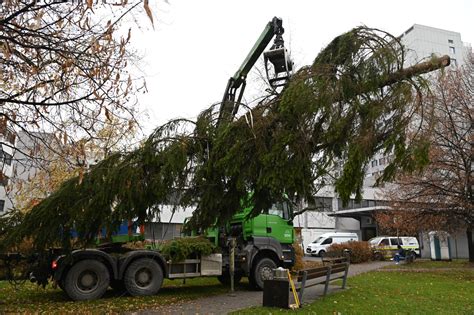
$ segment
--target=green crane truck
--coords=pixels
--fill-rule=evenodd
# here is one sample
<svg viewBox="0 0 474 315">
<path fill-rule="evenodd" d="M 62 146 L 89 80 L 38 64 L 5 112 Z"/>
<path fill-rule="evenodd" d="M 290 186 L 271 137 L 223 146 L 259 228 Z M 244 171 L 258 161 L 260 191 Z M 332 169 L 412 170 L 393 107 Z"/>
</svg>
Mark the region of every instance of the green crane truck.
<svg viewBox="0 0 474 315">
<path fill-rule="evenodd" d="M 278 266 L 292 267 L 296 259 L 292 245 L 294 238 L 291 203 L 287 201 L 273 204 L 270 209 L 255 217 L 249 218 L 251 207 L 244 208 L 238 213 L 224 226 L 207 230 L 206 236 L 220 248 L 222 253 L 178 262 L 167 261 L 158 250 L 148 249 L 128 249 L 119 245 L 124 241 L 135 238 L 129 226 L 126 232 L 115 236 L 116 242 L 89 249 L 79 249 L 66 254 L 60 249 L 52 249 L 45 253 L 39 253 L 26 257 L 17 253 L 0 253 L 0 259 L 7 270 L 6 275 L 13 275 L 12 268 L 22 260 L 30 264 L 23 276 L 44 285 L 50 278 L 74 300 L 87 300 L 100 298 L 104 294 L 108 287 L 126 289 L 129 294 L 136 296 L 152 295 L 157 293 L 161 286 L 164 278 L 172 279 L 205 276 L 217 276 L 222 283 L 230 282 L 231 258 L 228 241 L 235 240 L 233 248 L 235 260 L 235 269 L 234 280 L 238 280 L 245 275 L 256 288 L 262 289 L 264 280 L 272 277 L 272 269 Z M 292 69 L 292 64 L 284 47 L 282 20 L 275 17 L 269 22 L 239 69 L 234 76 L 229 79 L 219 112 L 218 126 L 222 126 L 232 121 L 237 112 L 245 88 L 247 74 L 270 42 L 275 37 L 274 43 L 270 50 L 264 53 L 265 68 L 271 87 L 275 89 L 284 86 L 289 80 Z"/>
<path fill-rule="evenodd" d="M 291 204 L 288 200 L 274 204 L 264 213 L 252 218 L 248 218 L 251 208 L 245 208 L 237 214 L 224 226 L 207 230 L 205 235 L 221 249 L 223 258 L 222 265 L 222 275 L 218 276 L 219 281 L 225 284 L 230 283 L 231 265 L 229 239 L 235 238 L 235 268 L 234 279 L 236 283 L 244 276 L 248 277 L 250 283 L 257 289 L 263 289 L 263 280 L 272 278 L 272 269 L 282 266 L 289 269 L 295 264 L 295 252 L 292 246 L 294 241 L 293 214 Z"/>
</svg>

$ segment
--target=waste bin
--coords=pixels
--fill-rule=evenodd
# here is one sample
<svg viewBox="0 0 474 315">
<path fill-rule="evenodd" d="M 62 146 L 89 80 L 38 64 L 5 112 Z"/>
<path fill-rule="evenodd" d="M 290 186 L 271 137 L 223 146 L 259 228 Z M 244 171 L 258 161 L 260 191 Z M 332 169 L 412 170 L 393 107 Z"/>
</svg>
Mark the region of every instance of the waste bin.
<svg viewBox="0 0 474 315">
<path fill-rule="evenodd" d="M 450 260 L 452 259 L 451 255 L 450 240 L 449 234 L 445 232 L 441 231 L 433 231 L 429 233 L 430 243 L 431 260 Z"/>
<path fill-rule="evenodd" d="M 287 274 L 288 270 L 281 267 L 273 270 L 273 280 L 264 280 L 263 301 L 263 307 L 270 307 L 289 308 L 289 283 Z"/>
</svg>

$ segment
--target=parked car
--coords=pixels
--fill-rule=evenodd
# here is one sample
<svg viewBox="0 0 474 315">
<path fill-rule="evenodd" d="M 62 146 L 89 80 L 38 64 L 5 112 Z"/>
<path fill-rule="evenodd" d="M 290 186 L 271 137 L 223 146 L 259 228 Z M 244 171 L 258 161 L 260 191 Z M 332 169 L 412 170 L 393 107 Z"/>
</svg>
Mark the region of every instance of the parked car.
<svg viewBox="0 0 474 315">
<path fill-rule="evenodd" d="M 394 257 L 393 256 L 397 251 L 399 245 L 408 252 L 412 252 L 415 256 L 415 257 L 420 255 L 420 250 L 418 241 L 416 237 L 408 237 L 386 236 L 379 236 L 369 240 L 369 245 L 373 248 L 375 260 L 381 260 Z"/>
<path fill-rule="evenodd" d="M 312 256 L 320 256 L 326 252 L 328 247 L 334 244 L 344 243 L 350 241 L 358 241 L 359 239 L 357 233 L 339 232 L 333 232 L 329 233 L 324 233 L 314 241 L 306 247 L 306 253 Z"/>
</svg>

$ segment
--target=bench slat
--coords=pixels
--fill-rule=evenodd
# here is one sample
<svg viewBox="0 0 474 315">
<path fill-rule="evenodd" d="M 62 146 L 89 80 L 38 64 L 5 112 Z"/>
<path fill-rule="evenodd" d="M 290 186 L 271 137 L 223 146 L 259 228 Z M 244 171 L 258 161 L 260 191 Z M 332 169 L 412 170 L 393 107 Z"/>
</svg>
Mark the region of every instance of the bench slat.
<svg viewBox="0 0 474 315">
<path fill-rule="evenodd" d="M 323 266 L 321 267 L 313 268 L 301 270 L 297 273 L 300 275 L 303 275 L 304 272 L 311 273 L 309 272 L 325 271 L 329 268 L 327 266 Z"/>
<path fill-rule="evenodd" d="M 324 276 L 327 274 L 329 267 L 319 267 L 317 268 L 303 270 L 299 272 L 297 277 L 297 281 L 300 282 L 302 281 L 304 274 L 306 271 L 307 277 L 306 279 L 308 280 Z"/>
<path fill-rule="evenodd" d="M 307 276 L 307 280 L 316 279 L 314 278 L 322 277 L 327 275 L 327 270 L 323 271 L 321 271 L 312 273 L 308 273 Z M 299 277 L 298 276 L 298 281 L 302 281 L 301 280 L 303 276 Z"/>
<path fill-rule="evenodd" d="M 340 267 L 331 269 L 331 274 L 342 272 L 345 272 L 346 268 L 345 265 L 344 267 Z"/>
<path fill-rule="evenodd" d="M 308 275 L 306 279 L 306 281 L 311 281 L 315 280 L 319 278 L 324 278 L 323 280 L 320 281 L 325 281 L 324 279 L 325 279 L 327 275 L 327 272 L 326 272 L 323 274 L 314 275 L 311 277 Z M 298 277 L 298 282 L 301 282 L 303 278 L 299 279 Z"/>
</svg>

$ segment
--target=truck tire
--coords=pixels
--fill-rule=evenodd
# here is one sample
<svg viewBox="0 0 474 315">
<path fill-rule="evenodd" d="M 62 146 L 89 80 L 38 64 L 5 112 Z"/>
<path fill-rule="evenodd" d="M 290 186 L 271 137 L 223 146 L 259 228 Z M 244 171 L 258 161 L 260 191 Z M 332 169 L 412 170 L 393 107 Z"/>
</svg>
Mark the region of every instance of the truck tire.
<svg viewBox="0 0 474 315">
<path fill-rule="evenodd" d="M 226 271 L 221 275 L 217 277 L 217 278 L 220 283 L 224 285 L 229 286 L 231 281 L 230 280 L 230 273 L 227 271 Z M 242 277 L 242 274 L 240 273 L 235 273 L 234 276 L 234 283 L 235 285 L 239 283 Z"/>
<path fill-rule="evenodd" d="M 255 288 L 259 290 L 263 290 L 265 280 L 269 280 L 273 279 L 273 269 L 277 268 L 277 265 L 274 260 L 269 258 L 265 257 L 259 260 L 255 263 L 250 276 L 249 281 Z"/>
<path fill-rule="evenodd" d="M 132 262 L 125 271 L 124 280 L 125 287 L 129 294 L 133 296 L 147 296 L 156 294 L 159 290 L 163 282 L 163 271 L 160 265 L 154 260 L 150 258 L 142 258 Z"/>
<path fill-rule="evenodd" d="M 375 255 L 373 256 L 375 261 L 382 261 L 384 260 L 384 256 L 381 254 L 383 253 L 377 252 L 373 254 Z"/>
<path fill-rule="evenodd" d="M 70 298 L 76 301 L 81 300 L 91 300 L 100 298 L 106 291 L 109 285 L 110 279 L 109 272 L 106 266 L 101 261 L 90 259 L 82 260 L 74 264 L 67 273 L 62 284 L 64 288 L 64 290 Z"/>
</svg>

